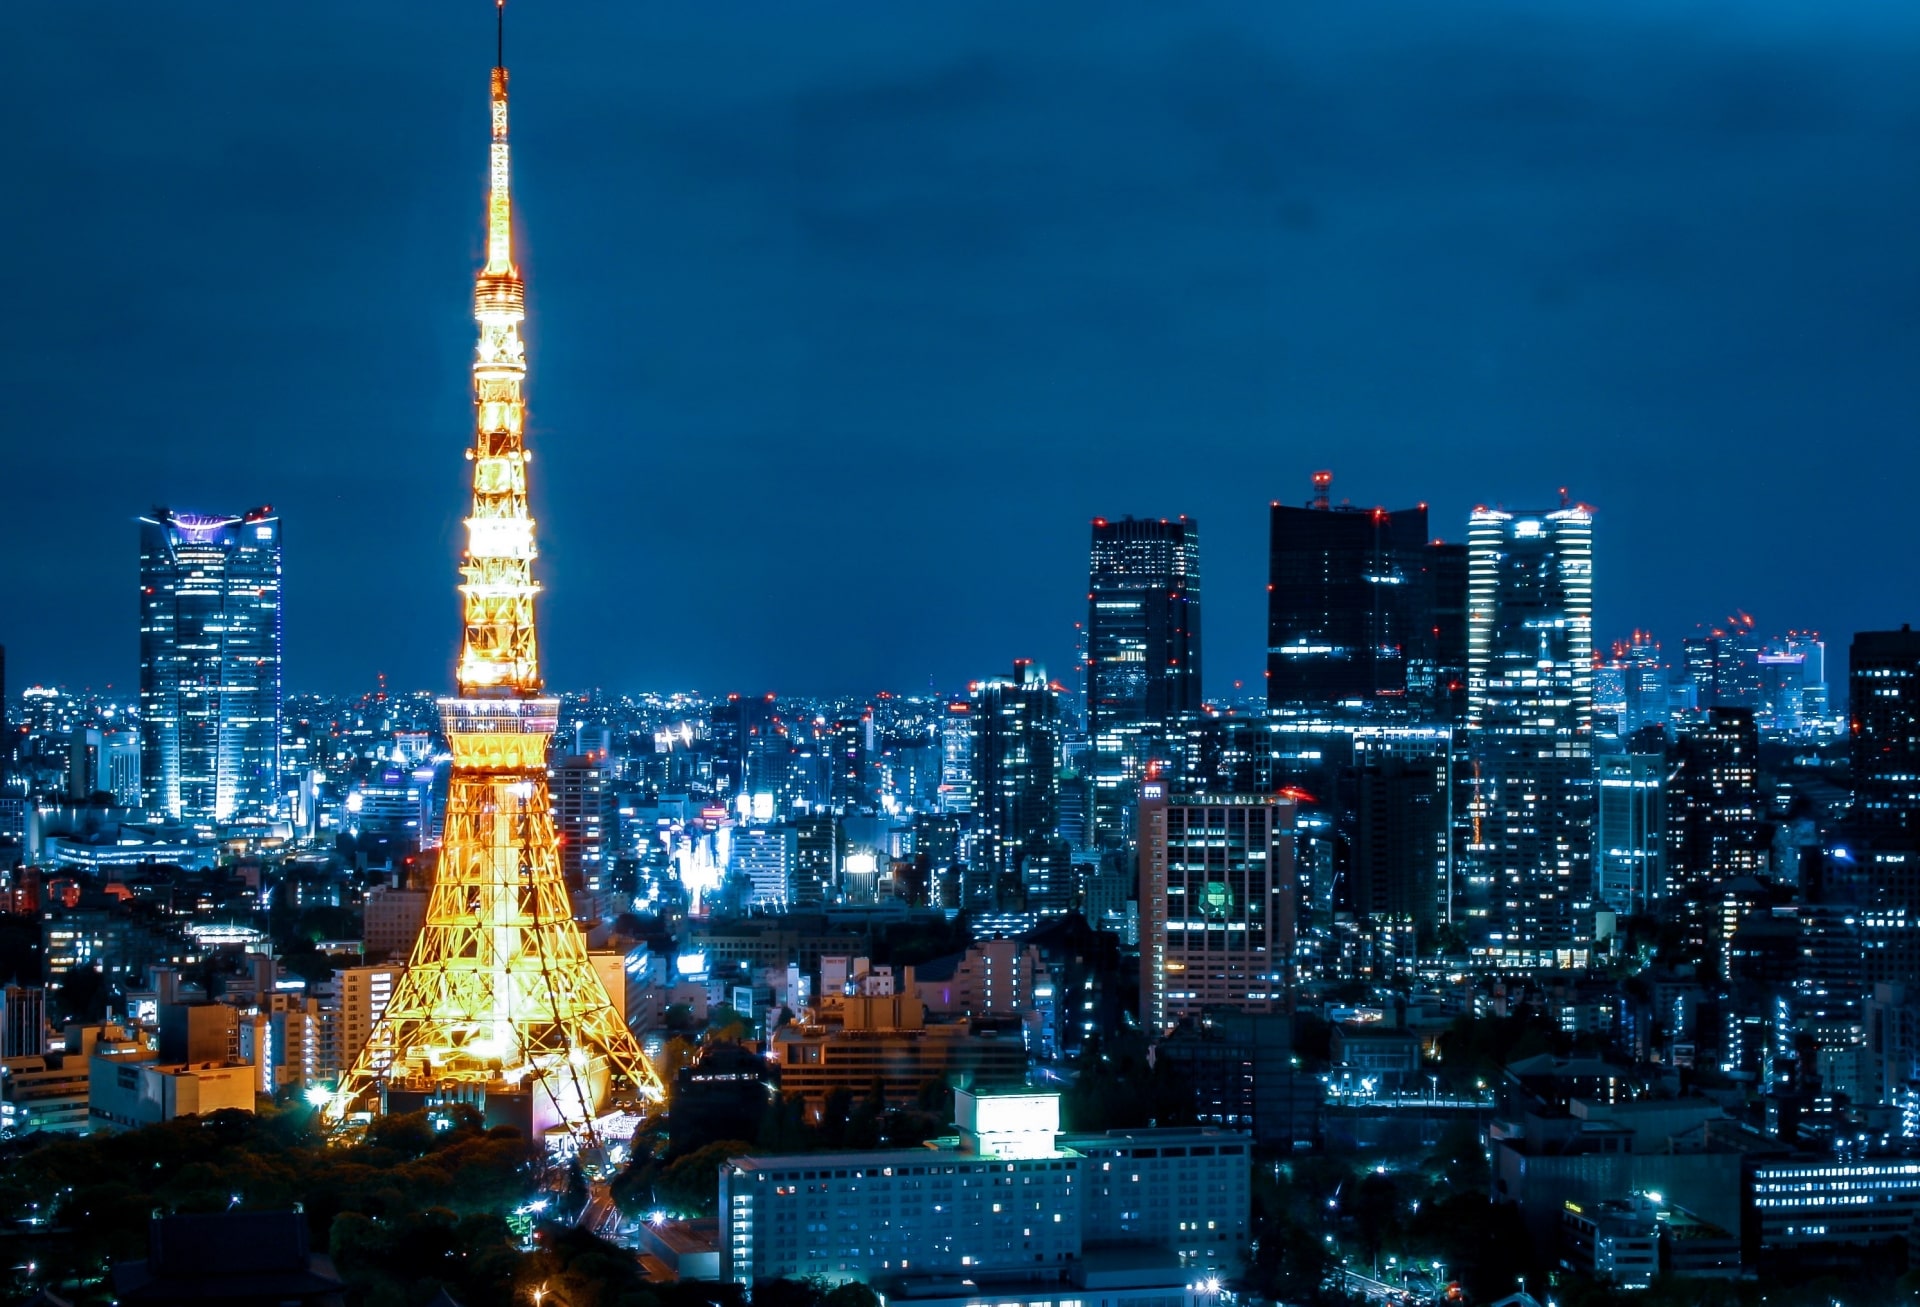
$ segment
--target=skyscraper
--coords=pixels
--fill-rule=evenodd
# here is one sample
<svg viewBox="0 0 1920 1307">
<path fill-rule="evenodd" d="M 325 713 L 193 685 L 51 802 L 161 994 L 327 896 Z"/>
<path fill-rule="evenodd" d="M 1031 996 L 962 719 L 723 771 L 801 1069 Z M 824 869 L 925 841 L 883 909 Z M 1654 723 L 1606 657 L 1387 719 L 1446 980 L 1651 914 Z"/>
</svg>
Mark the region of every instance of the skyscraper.
<svg viewBox="0 0 1920 1307">
<path fill-rule="evenodd" d="M 1468 550 L 1466 544 L 1432 540 L 1421 550 L 1421 587 L 1414 598 L 1426 607 L 1409 662 L 1409 695 L 1417 705 L 1424 705 L 1425 714 L 1435 721 L 1456 723 L 1465 719 L 1467 699 L 1468 598 Z"/>
<path fill-rule="evenodd" d="M 140 772 L 141 751 L 139 739 L 133 731 L 82 726 L 71 731 L 68 758 L 68 796 L 84 802 L 99 792 L 112 793 L 115 803 L 136 807 L 141 801 Z"/>
<path fill-rule="evenodd" d="M 1277 796 L 1170 796 L 1164 780 L 1143 781 L 1138 808 L 1138 885 L 1141 973 L 1141 1026 L 1154 1038 L 1181 1016 L 1221 1007 L 1256 1013 L 1283 1010 L 1290 993 L 1295 935 L 1294 800 Z"/>
<path fill-rule="evenodd" d="M 1645 913 L 1666 894 L 1667 877 L 1666 753 L 1629 752 L 1596 757 L 1596 841 L 1594 853 L 1597 904 L 1620 914 Z"/>
<path fill-rule="evenodd" d="M 1187 519 L 1138 520 L 1130 517 L 1121 520 L 1095 519 L 1092 530 L 1087 635 L 1087 726 L 1093 748 L 1097 827 L 1103 836 L 1123 839 L 1131 834 L 1132 785 L 1139 779 L 1128 764 L 1139 757 L 1144 740 L 1175 715 L 1199 711 L 1202 700 L 1201 608 L 1198 524 Z"/>
<path fill-rule="evenodd" d="M 542 692 L 535 623 L 534 526 L 528 507 L 528 458 L 524 436 L 524 285 L 512 256 L 507 75 L 502 61 L 492 69 L 487 258 L 473 297 L 480 339 L 473 368 L 476 429 L 471 450 L 471 506 L 462 583 L 464 636 L 457 668 L 458 697 L 438 701 L 453 758 L 442 846 L 423 924 L 400 982 L 326 1111 L 336 1125 L 363 1113 L 416 1110 L 450 1102 L 474 1103 L 491 1119 L 515 1124 L 532 1140 L 556 1128 L 572 1139 L 589 1168 L 607 1163 L 598 1119 L 609 1107 L 661 1092 L 657 1078 L 612 1003 L 570 913 L 549 787 L 546 756 L 558 723 L 559 700 Z"/>
<path fill-rule="evenodd" d="M 1763 821 L 1765 810 L 1760 788 L 1759 739 L 1753 708 L 1716 707 L 1687 725 L 1675 743 L 1667 788 L 1669 839 L 1667 881 L 1673 893 L 1706 888 L 1733 877 L 1757 875 L 1766 869 L 1768 841 Z"/>
<path fill-rule="evenodd" d="M 785 744 L 776 734 L 775 697 L 772 693 L 758 696 L 729 695 L 724 703 L 714 705 L 709 714 L 709 740 L 712 748 L 714 785 L 729 796 L 745 793 L 776 794 L 785 779 Z"/>
<path fill-rule="evenodd" d="M 554 761 L 549 769 L 555 824 L 560 846 L 562 872 L 570 892 L 598 896 L 607 889 L 608 849 L 615 836 L 617 814 L 609 774 L 609 761 L 603 753 L 568 756 Z"/>
<path fill-rule="evenodd" d="M 1850 702 L 1853 786 L 1852 824 L 1866 839 L 1910 848 L 1920 837 L 1920 635 L 1904 624 L 1899 631 L 1856 632 L 1850 650 Z"/>
<path fill-rule="evenodd" d="M 1426 505 L 1394 511 L 1331 504 L 1331 473 L 1314 476 L 1314 497 L 1306 507 L 1272 504 L 1270 544 L 1268 702 L 1274 710 L 1317 714 L 1432 715 L 1445 719 L 1457 717 L 1463 689 L 1465 576 L 1463 549 L 1429 541 Z"/>
<path fill-rule="evenodd" d="M 1174 714 L 1198 711 L 1201 705 L 1201 660 L 1199 535 L 1197 523 L 1185 519 L 1095 519 L 1092 525 L 1087 634 L 1087 727 L 1092 746 L 1096 830 L 1105 842 L 1122 842 L 1130 835 L 1139 730 L 1150 732 Z"/>
<path fill-rule="evenodd" d="M 978 836 L 973 879 L 966 892 L 967 906 L 989 905 L 1004 886 L 1021 878 L 1027 859 L 1047 856 L 1057 823 L 1057 782 L 1061 738 L 1059 693 L 1048 683 L 1044 669 L 1028 660 L 1016 660 L 1011 677 L 996 677 L 979 684 L 975 691 L 974 732 L 971 760 Z"/>
<path fill-rule="evenodd" d="M 974 705 L 970 699 L 954 699 L 947 703 L 938 723 L 938 743 L 941 758 L 937 802 L 938 810 L 943 813 L 956 814 L 971 813 L 974 805 L 973 771 Z"/>
<path fill-rule="evenodd" d="M 144 805 L 185 822 L 217 822 L 272 813 L 280 801 L 280 730 L 282 707 L 281 523 L 264 506 L 236 516 L 181 513 L 162 508 L 140 521 L 140 651 L 141 773 Z"/>
<path fill-rule="evenodd" d="M 1441 919 L 1448 890 L 1450 824 L 1449 789 L 1453 777 L 1444 753 L 1422 757 L 1368 750 L 1355 756 L 1355 819 L 1351 842 L 1349 887 L 1355 911 L 1379 921 L 1410 924 L 1426 932 Z"/>
<path fill-rule="evenodd" d="M 1481 934 L 1489 950 L 1550 965 L 1583 966 L 1593 931 L 1593 781 L 1592 512 L 1582 505 L 1549 512 L 1513 512 L 1478 507 L 1471 515 L 1469 533 L 1468 747 L 1472 780 L 1469 917 L 1480 918 Z"/>
<path fill-rule="evenodd" d="M 1741 613 L 1727 619 L 1724 625 L 1706 629 L 1683 640 L 1683 661 L 1686 673 L 1695 688 L 1696 707 L 1703 712 L 1714 707 L 1758 707 L 1763 687 L 1760 659 L 1764 643 L 1751 616 Z"/>
</svg>

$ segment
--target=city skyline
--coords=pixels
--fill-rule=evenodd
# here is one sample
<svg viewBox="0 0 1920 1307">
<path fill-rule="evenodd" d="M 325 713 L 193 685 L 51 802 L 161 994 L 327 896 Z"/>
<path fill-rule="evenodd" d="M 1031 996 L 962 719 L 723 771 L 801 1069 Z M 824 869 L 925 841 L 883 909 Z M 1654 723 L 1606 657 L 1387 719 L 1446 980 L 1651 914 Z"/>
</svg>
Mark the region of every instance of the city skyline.
<svg viewBox="0 0 1920 1307">
<path fill-rule="evenodd" d="M 532 416 L 544 454 L 535 503 L 557 506 L 544 566 L 562 686 L 839 689 L 953 687 L 1029 655 L 1067 684 L 1089 518 L 1186 515 L 1207 524 L 1209 694 L 1259 676 L 1268 502 L 1305 503 L 1310 471 L 1333 468 L 1336 501 L 1428 505 L 1436 535 L 1459 541 L 1475 504 L 1550 507 L 1560 484 L 1596 507 L 1596 641 L 1652 627 L 1671 661 L 1694 624 L 1743 607 L 1769 628 L 1818 627 L 1837 651 L 1853 630 L 1896 628 L 1915 597 L 1898 571 L 1836 569 L 1802 528 L 1812 487 L 1846 497 L 1866 558 L 1896 552 L 1915 396 L 1898 363 L 1914 345 L 1905 244 L 1920 190 L 1877 162 L 1907 121 L 1913 92 L 1895 79 L 1920 30 L 1892 5 L 1796 23 L 1762 5 L 1697 28 L 1644 7 L 1550 14 L 1466 51 L 1506 13 L 1484 4 L 1437 27 L 1410 10 L 1387 34 L 1217 10 L 1094 24 L 1088 10 L 1014 30 L 981 12 L 870 15 L 842 30 L 775 16 L 733 32 L 692 14 L 570 16 L 528 5 L 510 17 L 543 108 L 530 113 L 539 286 L 533 360 L 555 382 Z M 464 425 L 458 292 L 482 237 L 472 209 L 483 180 L 455 146 L 473 126 L 456 87 L 472 37 L 347 8 L 311 48 L 292 50 L 273 20 L 236 11 L 129 15 L 109 38 L 131 54 L 168 23 L 170 59 L 128 77 L 51 10 L 28 19 L 50 53 L 8 91 L 57 107 L 30 144 L 25 318 L 44 323 L 7 463 L 30 481 L 85 489 L 22 502 L 26 554 L 0 585 L 0 607 L 48 619 L 7 625 L 14 681 L 133 688 L 134 519 L 154 501 L 195 509 L 269 502 L 287 518 L 287 685 L 294 689 L 441 686 L 453 660 L 438 576 L 392 559 L 455 555 L 459 504 L 447 478 Z M 204 270 L 164 366 L 187 400 L 160 421 L 117 396 L 156 393 L 148 331 L 122 312 L 151 274 L 119 262 L 155 212 L 169 246 Z M 1022 529 L 975 534 L 963 569 L 944 524 L 979 508 L 964 488 L 1037 451 L 1035 486 L 996 484 L 993 515 Z M 163 150 L 115 129 L 118 114 L 161 94 L 183 116 Z M 1409 116 L 1421 119 L 1428 162 L 1355 162 Z M 1436 47 L 1473 61 L 1471 98 L 1429 72 Z M 1598 197 L 1551 169 L 1563 152 L 1598 170 Z M 379 403 L 321 393 L 343 365 Z M 1661 112 L 1607 89 L 1626 76 L 1651 86 Z M 1852 457 L 1877 473 L 1854 484 L 1820 475 Z M 153 209 L 108 203 L 108 180 L 153 198 Z M 1754 523 L 1700 549 L 1709 523 Z M 1424 178 L 1451 166 L 1444 211 Z M 1738 241 L 1707 220 L 1735 213 Z"/>
<path fill-rule="evenodd" d="M 22 209 L 60 231 L 24 246 L 28 455 L 0 629 L 0 1121 L 11 1298 L 41 1307 L 406 1307 L 1228 1307 L 1296 1303 L 1739 1304 L 1915 1301 L 1920 1278 L 1920 658 L 1900 505 L 1917 290 L 1905 278 L 1920 118 L 1920 16 L 1565 0 L 1341 11 L 920 8 L 578 16 L 468 1 L 464 27 L 348 12 L 286 44 L 249 12 L 181 17 L 177 66 L 107 30 L 32 47 L 34 78 L 74 50 L 111 88 L 33 144 L 112 120 L 126 93 L 161 131 L 72 142 Z M 138 485 L 138 576 L 123 618 L 99 572 L 119 542 L 86 526 Z M 88 687 L 87 662 L 136 630 L 137 693 Z M 49 194 L 113 173 L 139 204 L 47 205 Z M 442 358 L 431 300 L 461 309 L 472 346 Z M 485 164 L 460 210 L 442 152 Z M 442 449 L 441 404 L 467 412 L 463 460 Z M 436 278 L 482 212 L 458 290 Z M 127 395 L 144 423 L 89 440 Z"/>
</svg>

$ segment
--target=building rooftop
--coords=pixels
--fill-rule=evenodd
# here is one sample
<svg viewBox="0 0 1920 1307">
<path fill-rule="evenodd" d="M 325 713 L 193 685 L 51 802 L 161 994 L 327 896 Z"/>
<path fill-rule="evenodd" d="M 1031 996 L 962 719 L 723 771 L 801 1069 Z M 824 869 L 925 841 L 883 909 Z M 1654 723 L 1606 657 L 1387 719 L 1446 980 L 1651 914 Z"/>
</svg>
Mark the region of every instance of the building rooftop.
<svg viewBox="0 0 1920 1307">
<path fill-rule="evenodd" d="M 338 1307 L 345 1288 L 328 1257 L 310 1252 L 305 1214 L 294 1212 L 245 1212 L 157 1217 L 149 1225 L 149 1257 L 112 1267 L 114 1296 L 123 1304 L 203 1303 L 268 1304 L 304 1303 Z"/>
</svg>

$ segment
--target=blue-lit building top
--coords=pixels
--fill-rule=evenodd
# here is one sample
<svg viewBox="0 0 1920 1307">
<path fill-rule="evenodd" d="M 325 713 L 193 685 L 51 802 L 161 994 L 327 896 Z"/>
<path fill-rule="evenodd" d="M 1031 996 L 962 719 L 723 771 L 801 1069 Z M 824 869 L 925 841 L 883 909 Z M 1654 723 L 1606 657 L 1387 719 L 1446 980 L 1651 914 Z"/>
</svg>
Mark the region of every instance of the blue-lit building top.
<svg viewBox="0 0 1920 1307">
<path fill-rule="evenodd" d="M 280 799 L 279 739 L 282 710 L 281 522 L 267 507 L 236 515 L 191 514 L 162 508 L 140 521 L 140 679 L 142 799 L 146 807 L 185 822 L 220 822 L 274 812 Z"/>
</svg>

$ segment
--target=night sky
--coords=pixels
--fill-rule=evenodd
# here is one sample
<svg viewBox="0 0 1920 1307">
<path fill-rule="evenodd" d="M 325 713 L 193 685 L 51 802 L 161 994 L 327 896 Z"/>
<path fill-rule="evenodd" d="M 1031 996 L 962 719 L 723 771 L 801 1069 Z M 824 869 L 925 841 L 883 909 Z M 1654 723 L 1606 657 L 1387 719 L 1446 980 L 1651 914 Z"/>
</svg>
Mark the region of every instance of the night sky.
<svg viewBox="0 0 1920 1307">
<path fill-rule="evenodd" d="M 1033 655 L 1065 674 L 1083 601 L 1089 517 L 1190 514 L 1202 522 L 1209 691 L 1263 666 L 1266 503 L 1303 500 L 1316 467 L 1359 505 L 1430 502 L 1438 533 L 1458 539 L 1473 504 L 1552 505 L 1561 486 L 1595 506 L 1599 639 L 1649 625 L 1668 642 L 1737 607 L 1768 629 L 1819 626 L 1837 651 L 1852 630 L 1920 619 L 1914 507 L 1920 450 L 1920 7 L 1909 0 L 1570 0 L 1139 5 L 514 3 L 508 14 L 520 262 L 529 280 L 532 420 L 547 679 L 556 687 L 844 690 L 947 688 Z M 480 259 L 492 8 L 478 1 L 111 5 L 34 0 L 13 8 L 0 106 L 12 137 L 0 227 L 11 263 L 0 465 L 12 540 L 0 584 L 10 682 L 134 683 L 136 517 L 157 501 L 208 512 L 270 503 L 285 516 L 288 690 L 449 687 L 457 623 L 454 567 L 469 425 L 470 281 Z"/>
</svg>

